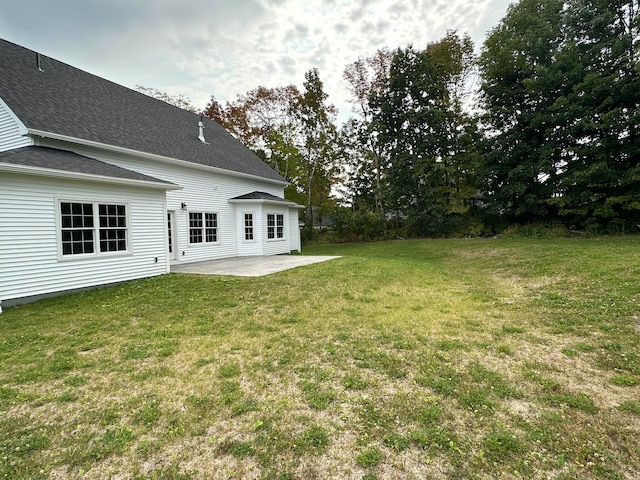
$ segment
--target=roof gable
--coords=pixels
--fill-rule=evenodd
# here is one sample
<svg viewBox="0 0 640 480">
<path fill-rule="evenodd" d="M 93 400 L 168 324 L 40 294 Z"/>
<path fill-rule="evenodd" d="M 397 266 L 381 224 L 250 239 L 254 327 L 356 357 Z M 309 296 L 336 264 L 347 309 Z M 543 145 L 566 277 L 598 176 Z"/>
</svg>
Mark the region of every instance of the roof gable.
<svg viewBox="0 0 640 480">
<path fill-rule="evenodd" d="M 264 203 L 271 204 L 284 205 L 297 208 L 305 208 L 293 202 L 277 196 L 265 192 L 255 191 L 250 193 L 235 197 L 229 200 L 230 203 Z"/>
<path fill-rule="evenodd" d="M 230 200 L 267 200 L 274 201 L 287 202 L 292 203 L 282 198 L 265 192 L 255 191 L 250 193 L 235 197 Z"/>
<path fill-rule="evenodd" d="M 0 39 L 0 96 L 28 129 L 168 158 L 174 159 L 285 183 L 284 179 L 218 124 L 207 118 L 203 119 L 206 144 L 198 140 L 198 126 L 199 116 L 86 72 L 7 41 Z"/>
</svg>

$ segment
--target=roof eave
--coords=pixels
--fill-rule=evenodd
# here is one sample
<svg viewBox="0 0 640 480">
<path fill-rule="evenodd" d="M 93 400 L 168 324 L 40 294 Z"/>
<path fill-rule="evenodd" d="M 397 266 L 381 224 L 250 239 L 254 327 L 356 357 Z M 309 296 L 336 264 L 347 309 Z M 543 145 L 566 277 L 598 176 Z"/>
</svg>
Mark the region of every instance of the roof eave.
<svg viewBox="0 0 640 480">
<path fill-rule="evenodd" d="M 0 162 L 0 171 L 2 172 L 33 175 L 54 178 L 71 179 L 130 186 L 142 187 L 165 190 L 179 190 L 183 188 L 179 185 L 168 183 L 143 180 L 129 179 L 76 172 L 38 167 L 5 163 Z"/>
<path fill-rule="evenodd" d="M 135 150 L 102 143 L 84 139 L 36 129 L 27 128 L 28 134 L 39 137 L 68 142 L 99 149 L 121 154 L 129 155 L 141 158 L 173 164 L 222 174 L 237 177 L 255 179 L 279 185 L 285 186 L 289 185 L 289 182 L 272 179 L 265 177 L 214 167 L 177 159 Z"/>
<path fill-rule="evenodd" d="M 294 202 L 286 200 L 278 201 L 279 200 L 259 199 L 231 199 L 227 201 L 230 203 L 236 203 L 267 204 L 271 205 L 284 206 L 292 208 L 304 209 L 305 207 Z"/>
</svg>

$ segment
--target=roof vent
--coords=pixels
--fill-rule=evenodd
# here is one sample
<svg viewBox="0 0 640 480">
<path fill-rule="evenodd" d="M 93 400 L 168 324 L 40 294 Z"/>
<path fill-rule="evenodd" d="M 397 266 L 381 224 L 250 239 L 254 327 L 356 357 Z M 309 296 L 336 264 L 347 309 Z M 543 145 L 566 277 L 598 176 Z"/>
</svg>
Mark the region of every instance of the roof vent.
<svg viewBox="0 0 640 480">
<path fill-rule="evenodd" d="M 40 53 L 36 53 L 36 62 L 38 71 L 43 72 L 43 70 L 41 66 L 41 58 Z"/>
<path fill-rule="evenodd" d="M 198 137 L 201 142 L 206 144 L 207 143 L 204 137 L 204 128 L 202 116 L 200 116 L 200 119 L 198 123 Z"/>
</svg>

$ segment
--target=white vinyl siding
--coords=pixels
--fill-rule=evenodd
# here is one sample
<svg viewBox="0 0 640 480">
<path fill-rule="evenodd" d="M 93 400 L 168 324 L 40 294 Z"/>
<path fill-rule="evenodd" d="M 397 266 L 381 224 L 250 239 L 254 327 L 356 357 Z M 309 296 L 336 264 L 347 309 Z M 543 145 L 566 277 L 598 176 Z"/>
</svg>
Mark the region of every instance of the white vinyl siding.
<svg viewBox="0 0 640 480">
<path fill-rule="evenodd" d="M 85 182 L 69 181 L 29 175 L 1 174 L 0 179 L 0 271 L 0 300 L 7 300 L 94 286 L 163 274 L 169 270 L 166 256 L 166 213 L 163 200 L 164 191 L 141 188 L 121 187 Z M 60 258 L 59 230 L 60 220 L 59 199 L 90 199 L 94 202 L 110 203 L 114 199 L 126 199 L 126 204 L 130 206 L 130 237 L 129 254 L 82 255 L 70 261 Z"/>
<path fill-rule="evenodd" d="M 281 208 L 271 205 L 264 205 L 264 221 L 266 225 L 264 233 L 264 247 L 263 254 L 268 255 L 283 254 L 290 253 L 288 222 L 288 207 Z M 270 239 L 270 230 L 269 226 L 270 218 L 273 218 L 273 231 L 274 237 Z"/>
<path fill-rule="evenodd" d="M 298 213 L 298 209 L 290 208 L 289 211 L 289 218 L 288 222 L 289 236 L 288 234 L 289 242 L 289 248 L 291 252 L 295 251 L 300 253 L 301 249 L 301 244 L 299 222 Z"/>
<path fill-rule="evenodd" d="M 4 151 L 21 147 L 33 145 L 33 139 L 26 135 L 26 129 L 19 121 L 0 97 L 0 151 Z"/>
<path fill-rule="evenodd" d="M 176 262 L 183 263 L 201 261 L 238 256 L 289 253 L 289 239 L 300 244 L 297 223 L 293 231 L 289 225 L 290 209 L 295 216 L 298 212 L 286 207 L 277 210 L 285 215 L 285 242 L 271 242 L 275 245 L 266 246 L 266 232 L 261 229 L 267 218 L 263 216 L 262 204 L 252 204 L 246 208 L 244 204 L 230 203 L 230 199 L 255 191 L 259 191 L 282 197 L 284 186 L 279 184 L 254 178 L 242 177 L 183 166 L 108 153 L 87 147 L 78 146 L 74 151 L 81 154 L 179 185 L 183 189 L 166 191 L 166 209 L 175 212 L 175 228 Z M 216 212 L 218 225 L 216 243 L 189 244 L 189 211 Z M 245 211 L 254 212 L 254 237 L 257 241 L 252 243 L 244 242 L 243 219 L 241 215 Z M 56 148 L 69 148 L 68 144 L 47 139 L 41 139 L 40 145 Z"/>
<path fill-rule="evenodd" d="M 246 255 L 263 255 L 262 242 L 244 243 L 244 220 L 241 216 L 242 212 L 254 213 L 254 236 L 256 240 L 266 238 L 262 231 L 262 208 L 242 209 L 242 205 L 228 202 L 232 198 L 255 191 L 259 191 L 282 197 L 284 187 L 275 183 L 214 172 L 208 172 L 201 169 L 121 156 L 107 155 L 88 149 L 75 149 L 76 152 L 179 185 L 184 188 L 167 192 L 167 210 L 175 210 L 175 218 L 178 250 L 176 251 L 177 261 L 183 263 Z M 190 211 L 217 212 L 218 230 L 218 243 L 189 244 L 189 215 Z M 275 253 L 289 253 L 282 248 Z M 48 141 L 51 146 L 56 146 L 55 142 Z M 182 203 L 186 204 L 186 208 L 182 208 Z"/>
</svg>

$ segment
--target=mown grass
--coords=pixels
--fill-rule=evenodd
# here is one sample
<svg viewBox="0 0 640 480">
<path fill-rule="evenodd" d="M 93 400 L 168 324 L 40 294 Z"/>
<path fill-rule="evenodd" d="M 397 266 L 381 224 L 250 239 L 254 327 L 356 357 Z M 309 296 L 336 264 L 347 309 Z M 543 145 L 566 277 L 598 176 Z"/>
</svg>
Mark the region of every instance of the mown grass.
<svg viewBox="0 0 640 480">
<path fill-rule="evenodd" d="M 259 278 L 170 275 L 7 309 L 0 317 L 0 478 L 25 479 L 72 478 L 190 479 L 206 478 L 309 479 L 477 478 L 640 479 L 640 237 L 527 240 L 512 239 L 406 241 L 307 248 L 306 253 L 342 255 L 340 259 Z"/>
</svg>

